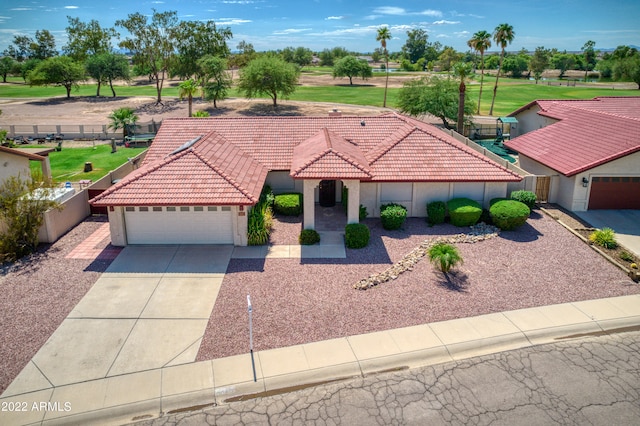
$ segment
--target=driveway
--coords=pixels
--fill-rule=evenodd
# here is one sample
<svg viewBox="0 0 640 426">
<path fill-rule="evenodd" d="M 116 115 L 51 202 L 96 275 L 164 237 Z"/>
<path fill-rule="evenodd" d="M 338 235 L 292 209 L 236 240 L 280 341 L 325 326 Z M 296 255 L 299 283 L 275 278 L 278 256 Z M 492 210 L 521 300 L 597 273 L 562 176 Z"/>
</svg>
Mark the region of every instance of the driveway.
<svg viewBox="0 0 640 426">
<path fill-rule="evenodd" d="M 3 396 L 44 389 L 195 361 L 212 310 L 233 250 L 233 246 L 130 246 L 125 248 L 62 323 L 9 387 Z"/>
<path fill-rule="evenodd" d="M 636 255 L 640 257 L 640 210 L 591 210 L 583 212 L 574 212 L 578 216 L 589 223 L 592 227 L 601 229 L 607 226 L 616 232 L 618 242 Z"/>
</svg>

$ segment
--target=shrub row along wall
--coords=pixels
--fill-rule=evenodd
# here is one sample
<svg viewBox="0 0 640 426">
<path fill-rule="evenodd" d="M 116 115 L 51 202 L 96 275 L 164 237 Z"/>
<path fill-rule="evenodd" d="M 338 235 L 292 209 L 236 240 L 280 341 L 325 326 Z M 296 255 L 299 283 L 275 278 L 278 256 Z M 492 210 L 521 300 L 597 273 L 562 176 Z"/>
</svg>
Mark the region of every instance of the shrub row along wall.
<svg viewBox="0 0 640 426">
<path fill-rule="evenodd" d="M 121 139 L 123 134 L 122 129 L 115 131 L 108 128 L 109 124 L 93 124 L 77 125 L 67 124 L 63 125 L 54 124 L 50 125 L 11 125 L 7 126 L 7 137 L 14 138 L 17 136 L 31 137 L 35 139 L 44 138 L 49 134 L 63 134 L 65 140 L 81 139 L 98 140 L 102 140 L 114 138 Z M 150 122 L 136 123 L 135 134 L 150 133 L 157 133 L 162 121 L 157 122 L 153 120 Z"/>
</svg>

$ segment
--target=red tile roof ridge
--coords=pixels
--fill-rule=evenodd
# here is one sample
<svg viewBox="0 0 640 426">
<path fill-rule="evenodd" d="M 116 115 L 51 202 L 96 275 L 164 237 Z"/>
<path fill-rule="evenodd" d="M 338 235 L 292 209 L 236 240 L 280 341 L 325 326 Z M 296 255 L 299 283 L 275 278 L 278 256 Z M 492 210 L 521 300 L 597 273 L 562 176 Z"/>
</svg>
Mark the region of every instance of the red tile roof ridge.
<svg viewBox="0 0 640 426">
<path fill-rule="evenodd" d="M 395 146 L 396 146 L 410 135 L 415 131 L 420 130 L 416 127 L 402 126 L 399 131 L 390 135 L 386 140 L 382 142 L 375 148 L 367 153 L 368 160 L 371 166 L 378 160 L 382 157 L 388 152 Z"/>
<path fill-rule="evenodd" d="M 239 184 L 230 176 L 219 168 L 208 159 L 196 150 L 193 150 L 193 154 L 209 167 L 216 173 L 250 200 L 255 203 L 258 202 L 258 198 L 251 194 L 244 188 Z"/>
</svg>

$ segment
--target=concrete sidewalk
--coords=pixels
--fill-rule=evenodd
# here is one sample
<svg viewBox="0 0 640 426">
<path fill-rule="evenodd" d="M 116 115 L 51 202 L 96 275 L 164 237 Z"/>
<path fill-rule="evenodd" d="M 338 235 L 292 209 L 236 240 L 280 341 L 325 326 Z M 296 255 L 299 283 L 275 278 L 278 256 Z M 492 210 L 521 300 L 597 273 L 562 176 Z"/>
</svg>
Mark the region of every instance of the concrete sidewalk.
<svg viewBox="0 0 640 426">
<path fill-rule="evenodd" d="M 399 368 L 413 368 L 551 342 L 558 340 L 630 327 L 640 328 L 640 295 L 627 296 L 518 310 L 384 331 L 258 352 L 254 353 L 255 381 L 251 355 L 247 354 L 201 362 L 185 361 L 179 365 L 169 364 L 159 367 L 148 366 L 138 371 L 126 372 L 96 379 L 80 379 L 75 383 L 54 384 L 42 380 L 39 388 L 26 391 L 18 378 L 3 395 L 0 401 L 14 407 L 25 407 L 23 412 L 2 412 L 2 424 L 119 424 L 157 417 L 175 410 L 222 403 L 244 396 L 258 396 L 268 392 L 287 391 L 296 386 L 310 385 Z"/>
</svg>

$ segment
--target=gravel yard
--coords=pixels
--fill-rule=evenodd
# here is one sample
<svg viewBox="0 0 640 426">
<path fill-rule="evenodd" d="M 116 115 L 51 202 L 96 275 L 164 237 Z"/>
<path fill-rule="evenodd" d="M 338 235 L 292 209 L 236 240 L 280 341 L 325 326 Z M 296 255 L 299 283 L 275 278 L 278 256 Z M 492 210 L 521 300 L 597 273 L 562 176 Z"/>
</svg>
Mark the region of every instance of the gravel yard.
<svg viewBox="0 0 640 426">
<path fill-rule="evenodd" d="M 11 265 L 3 265 L 0 269 L 0 331 L 0 393 L 4 391 L 22 369 L 35 354 L 106 269 L 111 261 L 70 259 L 64 258 L 68 253 L 97 229 L 106 221 L 106 218 L 88 218 L 55 243 L 41 245 L 37 252 Z M 108 246 L 108 241 L 103 241 L 103 247 Z"/>
<path fill-rule="evenodd" d="M 476 243 L 458 245 L 465 263 L 448 280 L 424 259 L 411 271 L 403 274 L 396 280 L 365 291 L 353 290 L 353 284 L 369 275 L 383 271 L 427 238 L 461 233 L 461 229 L 447 224 L 429 228 L 423 219 L 409 219 L 401 231 L 384 231 L 377 219 L 366 219 L 372 231 L 370 246 L 360 250 L 347 250 L 347 259 L 321 260 L 273 259 L 263 260 L 232 260 L 211 316 L 198 358 L 203 360 L 248 352 L 248 326 L 245 295 L 250 294 L 253 306 L 254 334 L 254 350 L 262 350 L 388 329 L 522 308 L 639 293 L 640 286 L 551 218 L 536 210 L 526 225 L 516 231 L 502 233 L 496 238 Z M 291 244 L 301 226 L 290 221 L 276 223 L 274 238 L 278 244 Z"/>
</svg>

